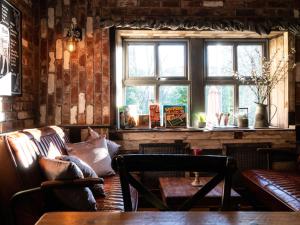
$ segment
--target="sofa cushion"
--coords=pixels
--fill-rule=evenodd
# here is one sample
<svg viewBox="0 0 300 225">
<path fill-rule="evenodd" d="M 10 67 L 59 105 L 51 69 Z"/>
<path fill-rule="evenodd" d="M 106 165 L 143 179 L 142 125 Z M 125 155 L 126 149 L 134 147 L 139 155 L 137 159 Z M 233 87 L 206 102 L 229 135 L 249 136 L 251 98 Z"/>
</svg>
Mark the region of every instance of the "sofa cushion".
<svg viewBox="0 0 300 225">
<path fill-rule="evenodd" d="M 108 150 L 111 158 L 112 158 L 118 153 L 121 146 L 122 145 L 120 145 L 115 142 L 108 139 L 106 139 Z"/>
<path fill-rule="evenodd" d="M 268 170 L 247 170 L 242 172 L 242 175 L 247 185 L 251 191 L 255 192 L 261 201 L 269 208 L 275 210 L 285 210 L 300 211 L 300 173 L 283 172 Z"/>
<path fill-rule="evenodd" d="M 88 187 L 70 187 L 64 188 L 54 189 L 54 193 L 61 202 L 65 205 L 71 209 L 76 210 L 87 210 L 92 211 L 97 209 L 96 202 L 93 195 L 91 191 Z M 84 178 L 83 174 L 76 164 L 72 162 L 68 162 L 60 160 L 45 158 L 47 157 L 41 157 L 39 161 L 40 166 L 48 180 L 70 180 L 75 179 Z"/>
<path fill-rule="evenodd" d="M 89 127 L 88 128 L 88 137 L 87 135 L 86 141 L 89 141 L 100 138 L 105 138 L 107 145 L 108 151 L 110 155 L 111 158 L 113 158 L 117 153 L 118 152 L 121 145 L 120 145 L 115 142 L 108 139 L 106 139 L 106 135 L 99 135 L 96 131 Z"/>
<path fill-rule="evenodd" d="M 90 127 L 88 127 L 88 135 L 86 139 L 86 141 L 88 141 L 102 137 L 97 133 L 99 132 L 97 132 Z"/>
<path fill-rule="evenodd" d="M 55 159 L 72 162 L 76 164 L 83 174 L 84 177 L 86 178 L 90 177 L 94 178 L 98 178 L 98 177 L 94 170 L 86 163 L 75 156 L 62 155 L 62 156 L 55 157 L 57 158 Z M 105 196 L 104 190 L 102 184 L 96 184 L 89 188 L 92 190 L 92 191 L 95 197 L 104 196 Z"/>
<path fill-rule="evenodd" d="M 71 155 L 76 156 L 85 162 L 91 167 L 92 167 L 98 176 L 107 176 L 114 175 L 115 173 L 111 166 L 111 158 L 108 152 L 107 145 L 105 139 L 106 138 L 99 138 L 88 141 L 77 143 L 67 144 L 68 148 L 68 154 Z"/>
</svg>

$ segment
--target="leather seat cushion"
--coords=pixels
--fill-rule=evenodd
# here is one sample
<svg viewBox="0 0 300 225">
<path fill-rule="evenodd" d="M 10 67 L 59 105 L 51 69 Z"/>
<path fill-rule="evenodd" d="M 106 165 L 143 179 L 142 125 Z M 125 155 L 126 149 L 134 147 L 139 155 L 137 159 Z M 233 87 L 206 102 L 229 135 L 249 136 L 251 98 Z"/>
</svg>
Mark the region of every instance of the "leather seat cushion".
<svg viewBox="0 0 300 225">
<path fill-rule="evenodd" d="M 268 170 L 247 170 L 242 172 L 243 179 L 249 184 L 251 191 L 256 191 L 260 193 L 265 193 L 259 197 L 262 199 L 269 199 L 270 201 L 266 203 L 271 209 L 284 210 L 300 211 L 300 173 L 283 172 Z"/>
<path fill-rule="evenodd" d="M 122 191 L 119 177 L 120 176 L 116 175 L 114 176 L 104 177 L 104 190 L 106 194 L 106 196 L 104 197 L 100 197 L 96 199 L 98 207 L 98 211 L 124 211 L 124 205 Z M 131 191 L 131 197 L 133 209 L 135 210 L 137 209 L 138 199 L 138 193 L 135 189 L 131 187 L 130 189 Z"/>
</svg>

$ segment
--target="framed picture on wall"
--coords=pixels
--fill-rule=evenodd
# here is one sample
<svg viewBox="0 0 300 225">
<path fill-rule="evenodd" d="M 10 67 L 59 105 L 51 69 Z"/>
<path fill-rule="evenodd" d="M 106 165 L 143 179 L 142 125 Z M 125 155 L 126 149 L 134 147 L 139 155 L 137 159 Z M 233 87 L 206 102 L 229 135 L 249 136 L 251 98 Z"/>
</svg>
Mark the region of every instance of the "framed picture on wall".
<svg viewBox="0 0 300 225">
<path fill-rule="evenodd" d="M 22 87 L 22 57 L 21 34 L 21 18 L 22 16 L 20 10 L 19 10 L 7 0 L 1 0 L 0 3 L 0 95 L 10 96 L 13 95 L 21 95 Z"/>
</svg>

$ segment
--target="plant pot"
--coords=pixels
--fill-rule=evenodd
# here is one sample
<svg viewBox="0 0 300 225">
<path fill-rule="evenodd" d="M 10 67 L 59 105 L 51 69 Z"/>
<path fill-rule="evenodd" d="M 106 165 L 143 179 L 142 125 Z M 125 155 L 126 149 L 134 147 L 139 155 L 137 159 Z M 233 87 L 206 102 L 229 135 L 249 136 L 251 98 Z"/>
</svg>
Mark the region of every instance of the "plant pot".
<svg viewBox="0 0 300 225">
<path fill-rule="evenodd" d="M 202 128 L 206 127 L 206 122 L 199 122 L 198 124 L 198 128 Z"/>
</svg>

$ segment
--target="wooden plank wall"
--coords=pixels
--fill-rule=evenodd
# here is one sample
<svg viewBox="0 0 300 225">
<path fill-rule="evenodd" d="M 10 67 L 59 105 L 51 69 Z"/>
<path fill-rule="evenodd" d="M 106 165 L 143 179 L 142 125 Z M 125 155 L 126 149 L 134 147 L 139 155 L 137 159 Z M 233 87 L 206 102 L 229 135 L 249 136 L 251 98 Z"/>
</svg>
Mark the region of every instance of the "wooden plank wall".
<svg viewBox="0 0 300 225">
<path fill-rule="evenodd" d="M 294 118 L 288 118 L 290 117 L 294 117 L 295 113 L 295 78 L 291 70 L 285 70 L 285 78 L 276 85 L 270 96 L 270 117 L 275 114 L 275 115 L 271 122 L 271 125 L 283 128 L 287 128 L 291 125 L 295 125 Z M 269 43 L 269 54 L 270 58 L 276 56 L 271 69 L 271 73 L 274 73 L 279 62 L 284 56 L 284 60 L 288 60 L 289 53 L 294 46 L 294 42 L 295 40 L 294 36 L 285 32 L 284 34 L 277 37 L 271 39 Z"/>
<path fill-rule="evenodd" d="M 273 144 L 273 147 L 295 147 L 295 130 L 289 129 L 261 129 L 263 130 L 235 131 L 194 131 L 159 131 L 161 132 L 153 131 L 145 131 L 141 132 L 120 131 L 114 134 L 117 140 L 114 140 L 121 145 L 123 150 L 138 150 L 140 143 L 171 143 L 175 140 L 182 140 L 191 144 L 192 147 L 200 147 L 204 149 L 218 149 L 222 148 L 222 143 L 247 143 L 270 142 Z"/>
</svg>

